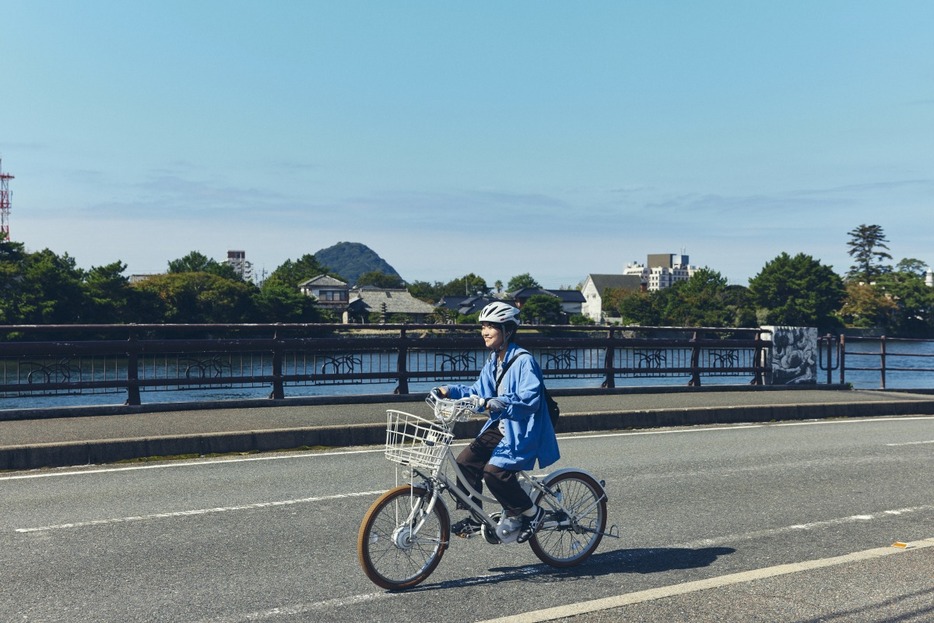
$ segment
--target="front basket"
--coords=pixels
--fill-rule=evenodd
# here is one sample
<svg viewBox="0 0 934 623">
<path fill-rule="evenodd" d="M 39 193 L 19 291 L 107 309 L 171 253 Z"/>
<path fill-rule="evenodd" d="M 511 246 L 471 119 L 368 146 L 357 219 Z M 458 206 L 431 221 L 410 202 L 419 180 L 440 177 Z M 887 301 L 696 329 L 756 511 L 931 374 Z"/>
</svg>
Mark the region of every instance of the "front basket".
<svg viewBox="0 0 934 623">
<path fill-rule="evenodd" d="M 433 470 L 440 466 L 447 448 L 453 438 L 453 434 L 445 431 L 434 423 L 414 415 L 394 410 L 387 410 L 387 429 L 385 455 L 388 460 L 411 467 Z"/>
</svg>

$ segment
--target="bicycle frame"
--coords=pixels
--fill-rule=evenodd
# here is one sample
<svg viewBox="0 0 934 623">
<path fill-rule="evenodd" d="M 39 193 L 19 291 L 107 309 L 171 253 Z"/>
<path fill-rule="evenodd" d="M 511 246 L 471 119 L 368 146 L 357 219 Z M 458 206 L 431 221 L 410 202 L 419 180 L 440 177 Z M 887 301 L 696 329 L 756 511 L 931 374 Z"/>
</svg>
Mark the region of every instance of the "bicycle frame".
<svg viewBox="0 0 934 623">
<path fill-rule="evenodd" d="M 500 503 L 494 498 L 483 494 L 472 487 L 466 480 L 460 467 L 457 463 L 449 445 L 445 451 L 442 463 L 434 473 L 427 474 L 418 469 L 412 469 L 412 473 L 421 477 L 426 487 L 431 493 L 431 498 L 425 513 L 430 514 L 435 504 L 440 503 L 446 506 L 441 494 L 446 491 L 462 504 L 487 526 L 489 536 L 484 535 L 490 542 L 490 535 L 500 543 L 513 543 L 516 539 L 518 534 L 504 535 L 497 532 L 498 523 L 493 514 L 485 512 L 481 506 L 474 502 L 474 498 L 497 507 Z M 534 502 L 546 496 L 552 499 L 555 506 L 569 515 L 566 522 L 573 525 L 573 517 L 579 514 L 587 514 L 594 506 L 607 499 L 606 490 L 601 490 L 601 496 L 593 501 L 592 506 L 584 509 L 569 509 L 564 507 L 563 501 L 544 485 L 543 481 L 561 473 L 573 470 L 569 468 L 563 468 L 541 477 L 534 476 L 523 470 L 519 470 L 519 478 Z M 453 480 L 443 471 L 445 465 L 453 469 L 455 476 Z M 555 527 L 563 522 L 546 521 L 543 527 Z M 417 509 L 413 509 L 405 523 L 410 524 Z M 423 523 L 411 527 L 413 533 L 417 534 Z M 618 534 L 613 531 L 602 533 L 618 539 Z M 574 526 L 575 531 L 587 531 L 583 528 Z M 602 487 L 603 482 L 593 477 Z M 577 472 L 585 471 L 579 469 L 572 469 Z M 535 496 L 533 492 L 537 492 L 539 496 Z M 461 484 L 466 491 L 461 489 Z"/>
<path fill-rule="evenodd" d="M 492 515 L 484 511 L 483 507 L 473 500 L 478 499 L 484 504 L 500 505 L 497 500 L 476 490 L 470 485 L 456 461 L 452 449 L 448 447 L 445 452 L 442 464 L 434 475 L 427 475 L 416 469 L 412 472 L 424 478 L 433 494 L 428 508 L 439 502 L 446 505 L 440 494 L 446 491 L 475 516 L 485 523 L 491 534 L 496 536 L 498 540 L 503 540 L 501 536 L 496 533 L 497 523 Z M 520 471 L 519 476 L 522 483 L 530 483 L 532 487 L 540 491 L 545 491 L 531 476 L 524 471 Z M 446 465 L 454 471 L 454 478 L 450 478 L 443 470 Z"/>
</svg>

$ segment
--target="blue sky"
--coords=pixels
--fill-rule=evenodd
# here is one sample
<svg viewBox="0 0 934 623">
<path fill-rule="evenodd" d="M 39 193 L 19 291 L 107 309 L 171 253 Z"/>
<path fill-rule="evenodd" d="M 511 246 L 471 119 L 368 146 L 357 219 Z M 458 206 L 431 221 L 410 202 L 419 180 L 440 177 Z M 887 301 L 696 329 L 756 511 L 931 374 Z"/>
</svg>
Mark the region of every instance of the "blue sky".
<svg viewBox="0 0 934 623">
<path fill-rule="evenodd" d="M 492 284 L 528 272 L 546 287 L 575 286 L 590 273 L 614 273 L 652 253 L 681 253 L 743 286 L 780 252 L 809 254 L 843 274 L 850 267 L 846 233 L 863 223 L 883 226 L 895 261 L 909 256 L 934 265 L 934 3 L 922 0 L 632 2 L 254 1 L 0 0 L 0 158 L 13 192 L 12 237 L 34 251 L 46 248 L 73 256 L 82 268 L 123 260 L 129 273 L 157 272 L 194 249 L 221 261 L 229 249 L 243 249 L 259 271 L 343 241 L 362 242 L 376 251 L 410 281 L 445 282 L 474 271 Z"/>
</svg>

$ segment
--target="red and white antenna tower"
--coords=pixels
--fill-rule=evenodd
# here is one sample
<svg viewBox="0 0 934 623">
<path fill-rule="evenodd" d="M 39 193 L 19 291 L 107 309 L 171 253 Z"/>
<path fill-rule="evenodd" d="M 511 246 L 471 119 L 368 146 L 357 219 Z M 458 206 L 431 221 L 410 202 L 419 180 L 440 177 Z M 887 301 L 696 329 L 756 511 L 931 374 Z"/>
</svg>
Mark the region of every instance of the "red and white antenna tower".
<svg viewBox="0 0 934 623">
<path fill-rule="evenodd" d="M 9 180 L 15 177 L 10 174 L 2 172 L 2 160 L 0 160 L 0 232 L 6 240 L 10 240 L 9 218 L 11 207 L 11 193 L 9 190 Z"/>
</svg>

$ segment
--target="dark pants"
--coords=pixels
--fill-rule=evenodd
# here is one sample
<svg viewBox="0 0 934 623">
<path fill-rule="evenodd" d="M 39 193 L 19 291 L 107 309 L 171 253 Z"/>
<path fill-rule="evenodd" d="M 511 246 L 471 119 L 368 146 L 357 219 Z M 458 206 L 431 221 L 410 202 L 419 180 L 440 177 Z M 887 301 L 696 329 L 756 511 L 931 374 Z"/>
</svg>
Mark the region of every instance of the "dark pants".
<svg viewBox="0 0 934 623">
<path fill-rule="evenodd" d="M 462 471 L 466 482 L 478 492 L 483 492 L 483 483 L 485 482 L 491 493 L 505 509 L 507 515 L 515 516 L 532 507 L 533 503 L 518 481 L 518 471 L 506 470 L 488 463 L 495 448 L 504 436 L 496 425 L 492 425 L 459 454 L 456 460 Z M 466 492 L 466 488 L 458 481 L 459 488 Z M 481 502 L 474 498 L 474 502 L 482 506 Z M 458 508 L 464 509 L 464 506 L 458 503 Z"/>
</svg>

